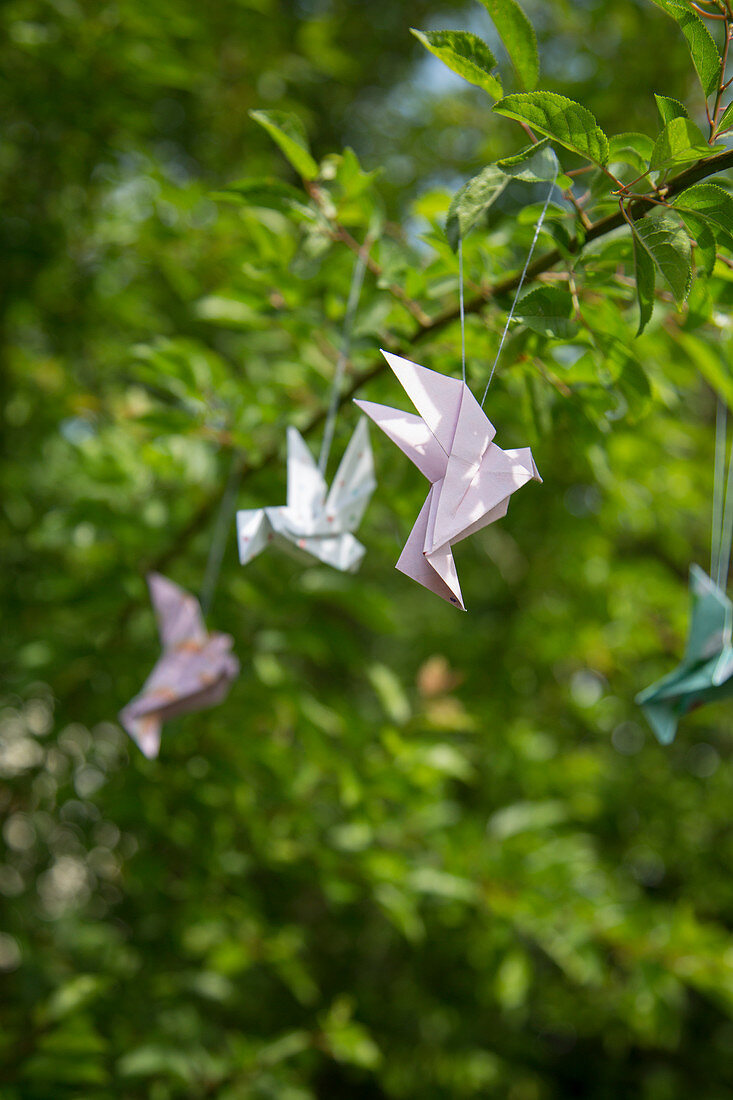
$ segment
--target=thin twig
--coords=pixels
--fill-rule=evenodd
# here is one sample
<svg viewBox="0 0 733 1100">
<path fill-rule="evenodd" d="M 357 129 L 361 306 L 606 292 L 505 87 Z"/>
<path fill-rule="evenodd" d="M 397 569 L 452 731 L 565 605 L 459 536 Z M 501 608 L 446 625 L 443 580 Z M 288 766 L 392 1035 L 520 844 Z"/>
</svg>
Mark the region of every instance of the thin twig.
<svg viewBox="0 0 733 1100">
<path fill-rule="evenodd" d="M 165 569 L 177 555 L 209 522 L 221 500 L 221 489 L 202 500 L 181 529 L 175 532 L 167 548 L 140 565 L 140 573 Z M 606 235 L 624 224 L 643 217 L 658 201 L 654 196 L 641 196 L 630 201 L 628 211 L 621 209 L 594 222 L 580 240 L 577 236 L 569 242 L 566 251 L 579 254 L 585 245 Z M 701 161 L 677 175 L 664 187 L 663 198 L 670 199 L 701 180 L 733 167 L 733 148 Z M 394 349 L 404 354 L 438 333 L 458 319 L 458 309 L 456 305 L 417 324 L 412 334 L 393 343 Z M 240 485 L 246 479 L 266 470 L 277 460 L 281 452 L 280 438 L 257 460 L 251 461 L 242 455 L 238 468 Z M 382 374 L 387 367 L 381 356 L 353 378 L 342 394 L 340 404 L 345 405 L 366 385 Z M 564 260 L 565 253 L 552 248 L 529 265 L 524 282 L 532 282 Z M 500 298 L 516 290 L 522 273 L 517 272 L 499 281 L 486 290 L 489 300 Z M 137 604 L 136 599 L 124 603 L 109 627 L 109 637 L 115 637 L 124 627 Z M 305 436 L 311 435 L 323 422 L 327 411 L 325 406 L 314 412 L 300 432 Z M 465 314 L 480 313 L 487 305 L 484 295 L 465 302 Z"/>
<path fill-rule="evenodd" d="M 715 139 L 715 129 L 719 120 L 722 108 L 722 97 L 726 87 L 725 80 L 726 69 L 732 31 L 727 12 L 724 17 L 725 37 L 725 41 L 721 60 L 719 84 L 716 96 L 713 112 L 709 140 L 711 145 Z"/>
</svg>

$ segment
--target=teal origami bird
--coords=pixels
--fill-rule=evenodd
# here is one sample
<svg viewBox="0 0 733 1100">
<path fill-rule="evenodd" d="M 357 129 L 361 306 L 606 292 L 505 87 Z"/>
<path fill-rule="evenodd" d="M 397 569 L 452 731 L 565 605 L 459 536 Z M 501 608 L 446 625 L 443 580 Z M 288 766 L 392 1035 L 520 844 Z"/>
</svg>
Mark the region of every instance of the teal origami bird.
<svg viewBox="0 0 733 1100">
<path fill-rule="evenodd" d="M 683 659 L 675 670 L 639 694 L 635 699 L 643 710 L 659 742 L 666 745 L 674 740 L 679 720 L 691 710 L 703 704 L 733 696 L 733 605 L 723 590 L 698 566 L 693 564 L 690 569 L 690 625 L 687 643 Z"/>
</svg>

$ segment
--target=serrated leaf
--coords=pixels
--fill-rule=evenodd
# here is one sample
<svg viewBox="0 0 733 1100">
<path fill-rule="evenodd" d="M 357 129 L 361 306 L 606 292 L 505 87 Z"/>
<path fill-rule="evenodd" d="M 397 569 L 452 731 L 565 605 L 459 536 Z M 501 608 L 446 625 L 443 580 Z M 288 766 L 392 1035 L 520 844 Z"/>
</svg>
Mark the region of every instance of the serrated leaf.
<svg viewBox="0 0 733 1100">
<path fill-rule="evenodd" d="M 698 126 L 688 118 L 679 115 L 666 124 L 656 140 L 650 161 L 650 170 L 657 171 L 668 166 L 700 160 L 721 147 L 710 147 Z"/>
<path fill-rule="evenodd" d="M 510 178 L 493 164 L 465 184 L 455 195 L 450 205 L 446 222 L 446 235 L 452 249 L 457 250 L 459 238 L 463 238 L 495 201 L 507 185 Z"/>
<path fill-rule="evenodd" d="M 497 167 L 507 175 L 524 182 L 550 182 L 557 178 L 559 171 L 559 165 L 557 157 L 549 142 L 549 138 L 544 138 L 538 143 L 527 147 L 513 156 L 501 159 L 497 163 Z"/>
<path fill-rule="evenodd" d="M 529 92 L 506 96 L 492 108 L 498 113 L 525 123 L 571 150 L 599 165 L 605 165 L 608 159 L 609 149 L 608 139 L 600 128 L 591 112 L 576 102 L 558 94 L 550 92 Z"/>
<path fill-rule="evenodd" d="M 711 182 L 703 182 L 694 185 L 683 192 L 673 201 L 676 209 L 695 212 L 703 216 L 710 224 L 716 237 L 724 242 L 729 248 L 733 248 L 733 196 L 718 184 Z"/>
<path fill-rule="evenodd" d="M 574 335 L 578 328 L 577 323 L 572 320 L 573 300 L 569 291 L 556 287 L 541 286 L 530 290 L 518 301 L 514 317 L 532 330 L 546 336 L 567 338 Z"/>
<path fill-rule="evenodd" d="M 476 35 L 468 32 L 447 30 L 425 32 L 411 28 L 411 32 L 426 49 L 439 59 L 449 68 L 463 78 L 486 91 L 492 98 L 499 99 L 503 93 L 501 79 L 491 71 L 497 66 L 496 60 L 486 43 Z"/>
<path fill-rule="evenodd" d="M 683 302 L 689 291 L 692 276 L 691 247 L 689 238 L 684 228 L 668 215 L 650 216 L 633 223 L 632 228 L 635 236 L 671 289 L 677 303 Z"/>
<path fill-rule="evenodd" d="M 249 114 L 252 119 L 265 128 L 296 171 L 306 180 L 313 180 L 318 174 L 318 165 L 311 155 L 304 126 L 297 116 L 281 111 L 250 110 Z"/>
<path fill-rule="evenodd" d="M 654 93 L 654 96 L 663 126 L 675 119 L 679 117 L 688 117 L 688 112 L 684 105 L 676 99 Z"/>
<path fill-rule="evenodd" d="M 539 77 L 539 58 L 536 35 L 530 22 L 516 0 L 480 0 L 488 12 L 504 45 L 521 87 L 525 91 L 531 91 L 536 87 Z"/>
<path fill-rule="evenodd" d="M 632 234 L 634 263 L 637 299 L 639 310 L 639 324 L 636 335 L 640 335 L 651 318 L 653 311 L 656 269 L 653 261 L 649 253 L 641 244 L 636 234 Z"/>
<path fill-rule="evenodd" d="M 678 24 L 687 41 L 693 63 L 706 98 L 716 91 L 720 76 L 721 58 L 716 44 L 710 32 L 697 14 L 689 8 L 678 3 L 667 2 L 663 7 Z"/>
</svg>

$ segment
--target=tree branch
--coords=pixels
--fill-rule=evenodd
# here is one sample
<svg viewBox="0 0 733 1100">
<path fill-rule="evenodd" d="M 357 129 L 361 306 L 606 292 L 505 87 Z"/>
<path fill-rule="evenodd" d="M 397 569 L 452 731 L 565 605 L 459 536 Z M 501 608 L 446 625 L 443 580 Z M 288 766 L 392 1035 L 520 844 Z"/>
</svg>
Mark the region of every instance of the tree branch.
<svg viewBox="0 0 733 1100">
<path fill-rule="evenodd" d="M 221 492 L 216 492 L 202 502 L 164 552 L 158 554 L 143 566 L 144 572 L 165 569 L 192 537 L 204 528 L 220 504 Z M 733 149 L 700 161 L 671 179 L 659 194 L 666 199 L 672 198 L 697 182 L 733 166 Z M 458 307 L 452 307 L 435 316 L 418 323 L 411 336 L 396 345 L 395 350 L 403 353 L 439 332 L 459 318 Z M 582 240 L 576 237 L 571 240 L 568 250 L 579 254 L 586 244 L 608 234 L 625 223 L 620 211 L 597 220 L 589 227 Z M 465 303 L 465 313 L 479 313 L 491 299 L 499 298 L 515 290 L 520 280 L 520 273 L 515 273 L 497 282 L 482 295 Z M 359 390 L 381 374 L 386 368 L 385 360 L 378 358 L 366 369 L 355 376 L 340 398 L 339 408 L 351 400 Z M 279 440 L 260 460 L 251 463 L 243 455 L 236 476 L 242 481 L 268 468 L 280 456 L 281 446 Z M 531 282 L 563 260 L 563 254 L 554 248 L 536 259 L 527 270 L 524 283 Z M 629 203 L 628 214 L 634 220 L 638 220 L 658 203 L 658 197 L 640 196 Z M 300 431 L 306 437 L 316 430 L 326 418 L 326 406 L 315 413 Z M 112 625 L 113 634 L 119 631 L 126 623 L 136 604 L 128 602 Z"/>
</svg>

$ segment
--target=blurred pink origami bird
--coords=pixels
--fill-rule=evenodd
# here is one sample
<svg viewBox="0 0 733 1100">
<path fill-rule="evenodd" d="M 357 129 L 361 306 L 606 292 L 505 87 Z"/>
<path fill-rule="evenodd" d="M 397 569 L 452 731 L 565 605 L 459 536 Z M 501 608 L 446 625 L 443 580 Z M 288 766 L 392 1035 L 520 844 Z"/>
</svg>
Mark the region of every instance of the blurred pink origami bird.
<svg viewBox="0 0 733 1100">
<path fill-rule="evenodd" d="M 395 567 L 449 602 L 465 610 L 451 548 L 456 543 L 507 514 L 510 495 L 531 480 L 542 481 L 529 448 L 504 451 L 492 442 L 496 431 L 465 382 L 451 378 L 390 353 L 381 352 L 420 414 L 416 415 L 359 399 L 355 403 L 392 439 L 431 482 L 430 491 Z"/>
<path fill-rule="evenodd" d="M 119 713 L 121 723 L 146 756 L 152 758 L 159 754 L 162 723 L 181 714 L 216 704 L 225 697 L 233 680 L 239 672 L 239 661 L 230 651 L 233 643 L 231 636 L 216 632 L 207 633 L 199 603 L 193 596 L 162 575 L 152 572 L 147 579 L 158 626 L 163 652 L 139 694 Z"/>
</svg>

